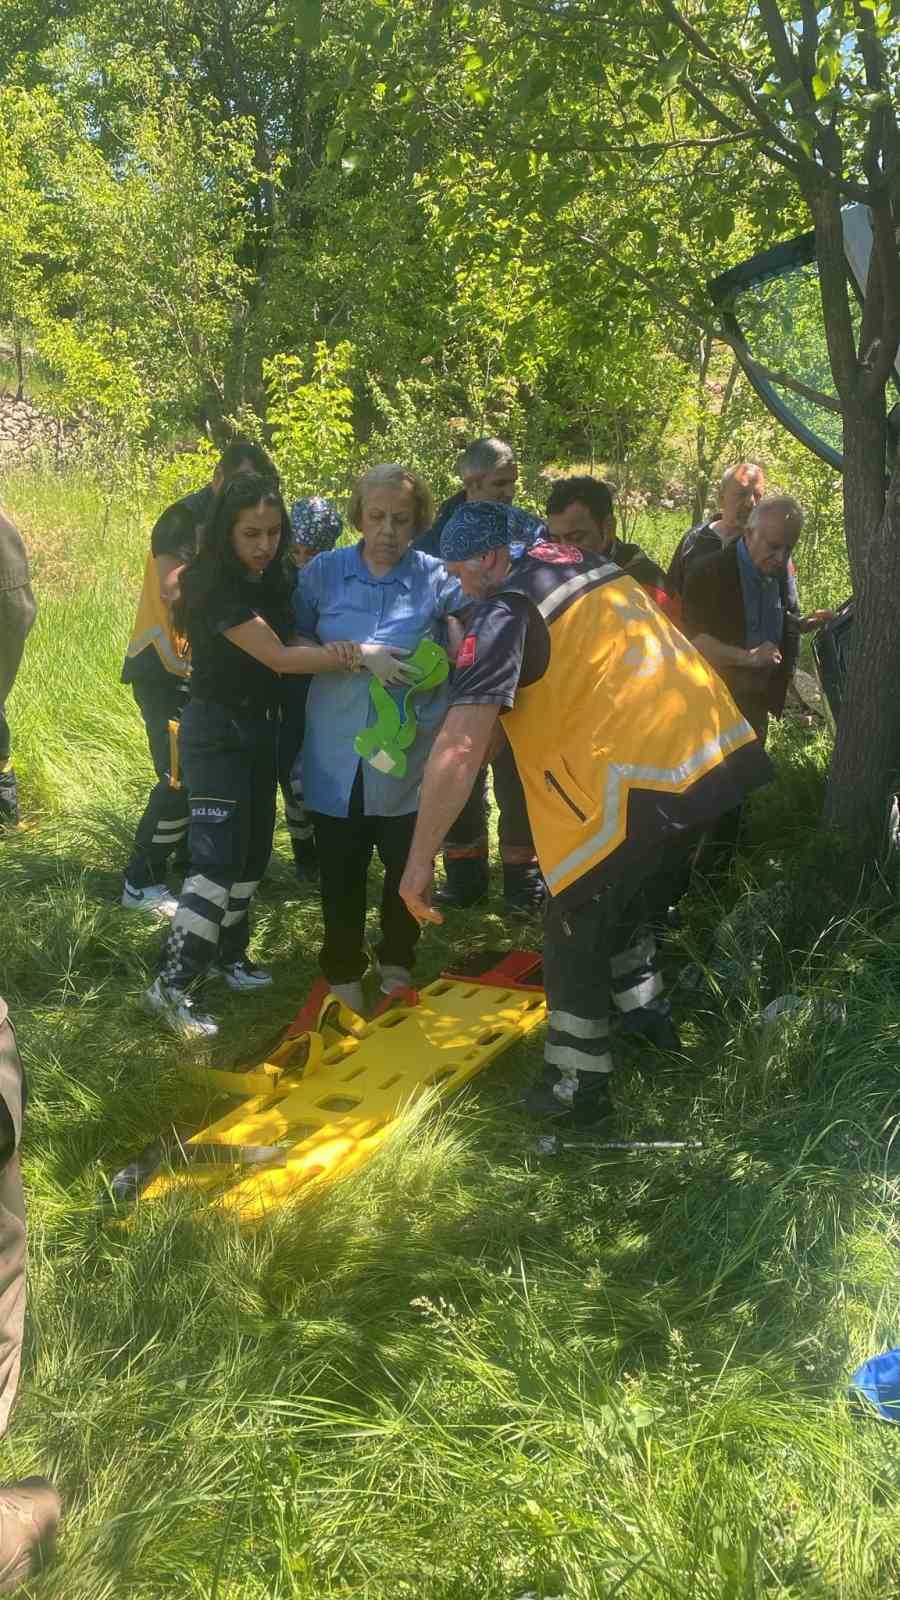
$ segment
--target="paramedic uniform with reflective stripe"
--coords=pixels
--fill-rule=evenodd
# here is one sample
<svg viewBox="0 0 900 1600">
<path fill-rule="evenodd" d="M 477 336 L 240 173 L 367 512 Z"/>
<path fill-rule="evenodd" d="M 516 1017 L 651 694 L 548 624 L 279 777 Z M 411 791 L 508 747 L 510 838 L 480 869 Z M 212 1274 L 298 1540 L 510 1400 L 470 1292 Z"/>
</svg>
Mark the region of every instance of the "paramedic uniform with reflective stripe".
<svg viewBox="0 0 900 1600">
<path fill-rule="evenodd" d="M 452 704 L 498 704 L 524 787 L 539 860 L 550 893 L 545 926 L 545 983 L 550 1011 L 545 1061 L 564 1075 L 609 1072 L 608 1015 L 610 990 L 620 1011 L 627 1013 L 654 1002 L 661 990 L 652 936 L 643 923 L 640 890 L 660 861 L 667 842 L 686 831 L 705 826 L 772 775 L 768 759 L 719 678 L 633 579 L 612 564 L 567 546 L 545 544 L 515 560 L 499 591 L 475 607 L 460 654 L 467 663 L 453 679 Z"/>
<path fill-rule="evenodd" d="M 231 643 L 223 634 L 260 615 L 284 642 L 294 631 L 287 603 L 282 611 L 260 605 L 258 585 L 249 577 L 224 584 L 210 596 L 203 624 L 190 630 L 192 665 L 190 698 L 182 716 L 180 749 L 190 813 L 189 864 L 165 948 L 160 975 L 168 985 L 184 989 L 201 977 L 215 958 L 227 965 L 245 958 L 249 937 L 249 905 L 270 858 L 274 831 L 277 766 L 278 705 L 281 687 L 280 676 Z"/>
<path fill-rule="evenodd" d="M 152 761 L 158 781 L 151 793 L 137 829 L 125 876 L 132 888 L 141 889 L 164 882 L 170 854 L 184 851 L 188 827 L 186 791 L 171 787 L 169 721 L 179 719 L 187 699 L 190 664 L 185 645 L 172 631 L 168 609 L 161 599 L 157 557 L 169 556 L 186 563 L 196 554 L 198 533 L 213 508 L 214 492 L 208 487 L 177 502 L 164 512 L 153 528 L 138 609 L 120 680 L 130 686 L 144 722 Z"/>
</svg>

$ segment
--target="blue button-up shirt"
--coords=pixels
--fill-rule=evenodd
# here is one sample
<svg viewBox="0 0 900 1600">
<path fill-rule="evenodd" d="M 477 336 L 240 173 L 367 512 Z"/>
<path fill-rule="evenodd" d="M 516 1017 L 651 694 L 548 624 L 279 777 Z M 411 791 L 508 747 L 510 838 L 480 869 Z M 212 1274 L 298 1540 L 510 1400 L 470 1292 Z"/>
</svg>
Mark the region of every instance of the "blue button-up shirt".
<svg viewBox="0 0 900 1600">
<path fill-rule="evenodd" d="M 447 616 L 463 611 L 468 603 L 460 585 L 439 560 L 412 548 L 383 576 L 375 576 L 364 562 L 361 544 L 322 553 L 299 572 L 293 599 L 298 631 L 322 641 L 371 641 L 412 651 L 425 636 L 445 646 Z M 408 770 L 402 779 L 381 773 L 356 755 L 354 736 L 378 719 L 369 692 L 371 675 L 365 671 L 324 674 L 311 677 L 303 750 L 300 758 L 304 803 L 309 810 L 346 818 L 357 769 L 362 765 L 365 814 L 395 817 L 417 809 L 422 771 L 448 703 L 448 685 L 415 697 L 410 702 L 418 723 L 417 737 L 406 753 Z M 402 704 L 404 686 L 388 690 Z"/>
<path fill-rule="evenodd" d="M 780 583 L 778 576 L 762 574 L 754 563 L 742 537 L 737 540 L 738 563 L 744 607 L 746 631 L 746 648 L 753 649 L 766 641 L 781 646 L 784 630 L 784 607 Z"/>
</svg>

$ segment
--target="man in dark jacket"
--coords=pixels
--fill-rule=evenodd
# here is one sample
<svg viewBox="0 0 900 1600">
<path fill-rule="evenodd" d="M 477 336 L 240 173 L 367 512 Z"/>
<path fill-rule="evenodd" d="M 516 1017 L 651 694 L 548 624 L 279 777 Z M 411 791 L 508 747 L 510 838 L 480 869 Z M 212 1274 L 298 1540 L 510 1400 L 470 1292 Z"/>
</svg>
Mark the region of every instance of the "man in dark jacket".
<svg viewBox="0 0 900 1600">
<path fill-rule="evenodd" d="M 666 581 L 667 591 L 674 597 L 682 597 L 688 571 L 697 562 L 718 551 L 741 536 L 752 512 L 765 494 L 765 479 L 762 469 L 754 463 L 744 462 L 730 466 L 724 473 L 719 486 L 719 513 L 707 521 L 692 528 L 682 537 L 672 557 Z"/>
<path fill-rule="evenodd" d="M 671 601 L 666 589 L 666 577 L 662 569 L 635 543 L 623 541 L 618 537 L 612 487 L 604 481 L 588 475 L 557 479 L 547 500 L 546 523 L 554 540 L 580 549 L 585 553 L 603 556 L 635 579 L 664 611 L 671 611 Z"/>
<path fill-rule="evenodd" d="M 441 504 L 431 527 L 416 540 L 416 546 L 428 554 L 439 558 L 441 532 L 456 510 L 467 501 L 489 501 L 512 505 L 518 477 L 518 468 L 514 450 L 507 442 L 491 437 L 483 437 L 468 445 L 458 459 L 456 469 L 462 484 L 462 489 Z"/>
<path fill-rule="evenodd" d="M 27 557 L 21 537 L 12 523 L 0 511 L 0 825 L 14 825 L 18 820 L 18 800 L 15 773 L 10 763 L 11 745 L 9 726 L 5 714 L 5 702 L 13 687 L 23 652 L 26 638 L 36 616 L 36 606 L 31 588 Z"/>
<path fill-rule="evenodd" d="M 751 514 L 744 534 L 711 556 L 692 565 L 688 570 L 683 600 L 683 630 L 728 685 L 736 704 L 764 742 L 770 715 L 781 716 L 796 660 L 800 633 L 814 630 L 832 615 L 822 610 L 801 618 L 790 558 L 803 526 L 803 510 L 793 497 L 772 495 L 761 500 Z"/>
<path fill-rule="evenodd" d="M 526 916 L 540 908 L 544 894 L 522 787 L 511 751 L 504 742 L 491 762 L 494 794 L 499 814 L 499 845 L 503 872 L 505 910 L 515 915 Z M 446 887 L 437 894 L 443 904 L 464 909 L 485 898 L 489 888 L 487 771 L 478 774 L 467 803 L 448 832 L 444 849 Z M 460 506 L 470 501 L 512 504 L 518 476 L 516 457 L 509 443 L 487 436 L 471 443 L 457 460 L 457 471 L 464 487 L 441 505 L 431 528 L 416 542 L 425 553 L 439 556 L 441 532 Z"/>
</svg>

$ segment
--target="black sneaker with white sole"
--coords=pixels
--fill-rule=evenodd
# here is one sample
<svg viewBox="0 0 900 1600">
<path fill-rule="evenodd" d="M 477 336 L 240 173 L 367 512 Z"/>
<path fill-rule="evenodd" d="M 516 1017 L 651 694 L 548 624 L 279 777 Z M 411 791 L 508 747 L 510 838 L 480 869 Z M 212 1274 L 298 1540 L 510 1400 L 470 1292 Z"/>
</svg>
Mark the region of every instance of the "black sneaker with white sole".
<svg viewBox="0 0 900 1600">
<path fill-rule="evenodd" d="M 160 917 L 173 918 L 178 907 L 178 900 L 165 883 L 146 886 L 142 888 L 136 887 L 126 880 L 124 884 L 120 903 L 124 908 L 154 914 Z"/>
<path fill-rule="evenodd" d="M 272 975 L 267 971 L 250 960 L 246 958 L 232 963 L 218 963 L 210 967 L 210 975 L 223 977 L 229 989 L 235 992 L 244 993 L 255 991 L 271 986 L 273 982 Z"/>
<path fill-rule="evenodd" d="M 171 1031 L 184 1038 L 200 1040 L 217 1037 L 219 1027 L 211 1016 L 195 1009 L 191 997 L 183 990 L 167 983 L 161 978 L 157 978 L 154 983 L 143 995 L 143 1004 L 145 1009 L 159 1016 Z"/>
</svg>

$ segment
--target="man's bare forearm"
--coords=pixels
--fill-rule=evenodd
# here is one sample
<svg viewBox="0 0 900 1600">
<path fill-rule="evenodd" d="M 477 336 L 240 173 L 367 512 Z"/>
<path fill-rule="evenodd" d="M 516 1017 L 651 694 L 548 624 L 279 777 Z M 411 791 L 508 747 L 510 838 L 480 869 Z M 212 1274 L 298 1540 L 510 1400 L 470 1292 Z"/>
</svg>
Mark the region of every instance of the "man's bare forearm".
<svg viewBox="0 0 900 1600">
<path fill-rule="evenodd" d="M 410 865 L 424 865 L 432 861 L 450 828 L 466 802 L 483 762 L 501 708 L 495 705 L 451 707 L 435 743 L 424 772 L 417 823 L 409 857 Z"/>
</svg>

